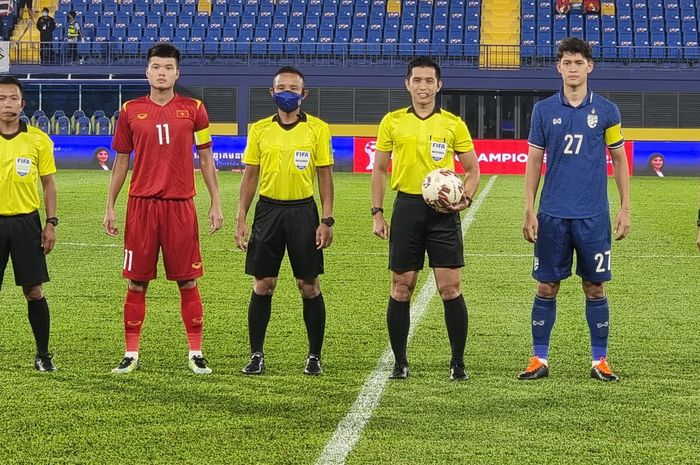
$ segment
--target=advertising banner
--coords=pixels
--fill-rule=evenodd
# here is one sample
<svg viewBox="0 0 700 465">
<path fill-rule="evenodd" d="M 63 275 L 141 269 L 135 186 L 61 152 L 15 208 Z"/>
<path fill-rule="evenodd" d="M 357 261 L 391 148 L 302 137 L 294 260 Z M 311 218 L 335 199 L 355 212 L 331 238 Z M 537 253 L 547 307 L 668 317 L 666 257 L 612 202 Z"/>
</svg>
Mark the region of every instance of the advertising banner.
<svg viewBox="0 0 700 465">
<path fill-rule="evenodd" d="M 528 156 L 528 145 L 526 140 L 492 140 L 484 139 L 474 141 L 475 149 L 482 174 L 503 174 L 524 175 Z M 355 139 L 353 171 L 359 173 L 371 173 L 374 162 L 376 138 L 370 138 L 356 137 Z M 626 142 L 625 146 L 631 175 L 632 171 L 632 164 L 633 142 Z M 608 152 L 607 156 L 608 166 L 608 176 L 613 174 L 612 163 Z M 460 174 L 464 172 L 460 164 L 456 162 L 456 172 Z"/>
<path fill-rule="evenodd" d="M 54 143 L 54 150 L 57 169 L 95 169 L 110 170 L 117 154 L 111 148 L 111 136 L 54 136 L 50 136 Z M 247 138 L 243 136 L 212 136 L 213 146 L 213 156 L 217 169 L 227 171 L 239 171 L 243 169 L 242 160 Z M 352 171 L 353 153 L 353 137 L 334 137 L 332 141 L 335 162 L 334 171 Z M 194 155 L 195 167 L 199 168 L 199 161 L 195 151 Z"/>
<path fill-rule="evenodd" d="M 668 176 L 700 176 L 700 142 L 675 142 L 645 141 L 634 143 L 634 175 L 663 177 Z"/>
</svg>

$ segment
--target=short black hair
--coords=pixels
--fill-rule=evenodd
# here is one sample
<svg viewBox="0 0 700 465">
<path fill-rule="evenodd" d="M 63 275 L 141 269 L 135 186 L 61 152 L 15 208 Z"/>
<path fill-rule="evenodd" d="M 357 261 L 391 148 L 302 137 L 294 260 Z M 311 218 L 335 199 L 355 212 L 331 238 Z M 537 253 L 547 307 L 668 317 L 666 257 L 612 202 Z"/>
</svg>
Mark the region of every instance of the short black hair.
<svg viewBox="0 0 700 465">
<path fill-rule="evenodd" d="M 436 77 L 439 81 L 441 78 L 441 73 L 440 68 L 437 62 L 432 58 L 428 56 L 420 56 L 415 58 L 409 63 L 406 78 L 410 79 L 412 72 L 414 68 L 419 67 L 434 68 Z"/>
<path fill-rule="evenodd" d="M 23 95 L 23 87 L 20 81 L 16 77 L 8 75 L 0 75 L 0 85 L 14 85 L 18 87 L 20 91 L 20 94 Z"/>
<path fill-rule="evenodd" d="M 283 66 L 283 67 L 279 69 L 276 73 L 273 78 L 273 83 L 276 78 L 281 74 L 289 73 L 290 74 L 296 74 L 302 79 L 304 87 L 305 85 L 305 78 L 302 72 L 296 68 L 292 66 Z"/>
<path fill-rule="evenodd" d="M 77 17 L 77 13 L 73 10 L 72 10 L 67 13 L 68 18 L 73 19 Z"/>
<path fill-rule="evenodd" d="M 167 58 L 175 58 L 176 62 L 179 68 L 180 60 L 180 52 L 178 48 L 169 43 L 160 43 L 153 46 L 148 50 L 147 55 L 147 64 L 152 57 Z"/>
<path fill-rule="evenodd" d="M 593 60 L 592 46 L 589 43 L 577 37 L 569 37 L 561 41 L 558 47 L 557 60 L 560 61 L 565 53 L 575 54 L 580 53 L 588 62 Z"/>
</svg>

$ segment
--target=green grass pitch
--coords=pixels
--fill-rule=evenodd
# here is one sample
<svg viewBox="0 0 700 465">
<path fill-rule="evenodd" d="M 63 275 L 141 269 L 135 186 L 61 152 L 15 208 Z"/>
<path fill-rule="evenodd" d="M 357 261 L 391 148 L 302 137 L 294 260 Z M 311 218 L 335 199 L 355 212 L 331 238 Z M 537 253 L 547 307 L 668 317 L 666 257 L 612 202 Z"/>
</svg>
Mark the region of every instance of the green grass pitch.
<svg viewBox="0 0 700 465">
<path fill-rule="evenodd" d="M 219 173 L 225 217 L 224 229 L 213 236 L 206 233 L 207 194 L 198 174 L 198 204 L 206 275 L 200 282 L 205 309 L 205 353 L 215 373 L 198 377 L 187 371 L 187 351 L 176 286 L 161 275 L 150 287 L 141 351 L 142 369 L 125 377 L 110 374 L 123 355 L 122 312 L 125 284 L 121 277 L 122 237 L 111 239 L 101 229 L 109 173 L 93 171 L 62 171 L 57 175 L 60 219 L 57 249 L 48 257 L 52 281 L 45 287 L 52 313 L 52 348 L 59 371 L 45 376 L 32 370 L 33 341 L 26 317 L 26 305 L 8 266 L 0 302 L 0 464 L 314 464 L 388 345 L 384 316 L 388 294 L 387 243 L 371 235 L 369 176 L 336 174 L 335 239 L 327 254 L 322 286 L 328 309 L 323 377 L 311 378 L 302 374 L 307 347 L 299 296 L 287 262 L 283 265 L 266 342 L 267 373 L 262 377 L 247 377 L 239 372 L 247 359 L 247 307 L 252 280 L 243 273 L 244 255 L 235 249 L 233 237 L 240 173 Z M 380 403 L 345 463 L 355 464 L 700 464 L 700 393 L 700 332 L 698 328 L 700 257 L 695 249 L 698 179 L 681 178 L 632 178 L 632 236 L 613 245 L 613 280 L 608 286 L 612 316 L 610 361 L 622 380 L 610 386 L 589 379 L 589 345 L 580 280 L 573 277 L 563 283 L 558 302 L 558 319 L 553 333 L 550 378 L 532 383 L 518 382 L 514 376 L 526 365 L 530 349 L 529 315 L 535 284 L 530 276 L 531 246 L 521 238 L 523 177 L 498 176 L 466 234 L 466 262 L 463 283 L 470 321 L 467 363 L 472 380 L 459 384 L 448 381 L 449 350 L 440 300 L 433 297 L 408 346 L 413 376 L 405 382 L 388 382 Z M 117 220 L 123 225 L 126 190 L 120 197 Z M 618 204 L 613 180 L 609 181 L 612 204 Z M 428 274 L 426 270 L 418 282 L 419 291 Z"/>
</svg>

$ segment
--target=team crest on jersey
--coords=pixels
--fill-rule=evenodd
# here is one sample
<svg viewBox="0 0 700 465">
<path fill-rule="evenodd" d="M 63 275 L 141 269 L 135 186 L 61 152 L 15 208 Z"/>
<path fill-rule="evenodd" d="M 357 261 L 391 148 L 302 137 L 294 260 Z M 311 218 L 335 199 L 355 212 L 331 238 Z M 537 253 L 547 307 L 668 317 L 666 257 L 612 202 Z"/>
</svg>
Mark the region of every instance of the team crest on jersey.
<svg viewBox="0 0 700 465">
<path fill-rule="evenodd" d="M 146 119 L 148 115 L 146 114 L 148 113 L 140 113 L 136 115 L 137 119 L 142 120 Z"/>
<path fill-rule="evenodd" d="M 593 109 L 591 113 L 587 117 L 587 121 L 588 127 L 592 129 L 596 127 L 598 122 L 598 116 L 599 115 L 595 114 L 595 109 Z"/>
<path fill-rule="evenodd" d="M 560 125 L 562 124 L 562 120 L 560 116 L 559 118 L 554 118 L 552 122 L 553 125 Z"/>
<path fill-rule="evenodd" d="M 29 158 L 17 157 L 15 166 L 17 174 L 21 177 L 25 177 L 29 174 L 31 167 L 31 161 Z"/>
<path fill-rule="evenodd" d="M 441 161 L 445 157 L 447 150 L 447 143 L 443 141 L 444 142 L 436 141 L 431 141 L 431 155 L 434 161 Z"/>
<path fill-rule="evenodd" d="M 189 111 L 187 110 L 176 110 L 176 118 L 189 118 Z"/>
<path fill-rule="evenodd" d="M 294 153 L 294 161 L 295 165 L 300 171 L 305 169 L 308 165 L 310 161 L 311 154 L 307 151 L 296 150 Z"/>
</svg>

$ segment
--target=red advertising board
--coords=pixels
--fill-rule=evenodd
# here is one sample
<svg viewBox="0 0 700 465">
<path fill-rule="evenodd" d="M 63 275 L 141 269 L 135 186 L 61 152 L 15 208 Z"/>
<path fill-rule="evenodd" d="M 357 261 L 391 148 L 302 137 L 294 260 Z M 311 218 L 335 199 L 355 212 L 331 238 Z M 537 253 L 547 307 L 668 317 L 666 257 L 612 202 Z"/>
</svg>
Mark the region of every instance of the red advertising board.
<svg viewBox="0 0 700 465">
<path fill-rule="evenodd" d="M 485 139 L 474 141 L 477 156 L 482 174 L 503 174 L 524 175 L 528 156 L 528 145 L 526 140 L 491 140 Z M 370 173 L 373 167 L 375 151 L 375 138 L 356 137 L 354 144 L 354 173 Z M 630 174 L 632 173 L 633 142 L 626 142 L 625 145 Z M 608 164 L 608 176 L 613 174 L 612 164 L 608 152 L 607 156 Z M 460 164 L 456 162 L 456 170 L 459 174 L 464 172 Z"/>
</svg>

